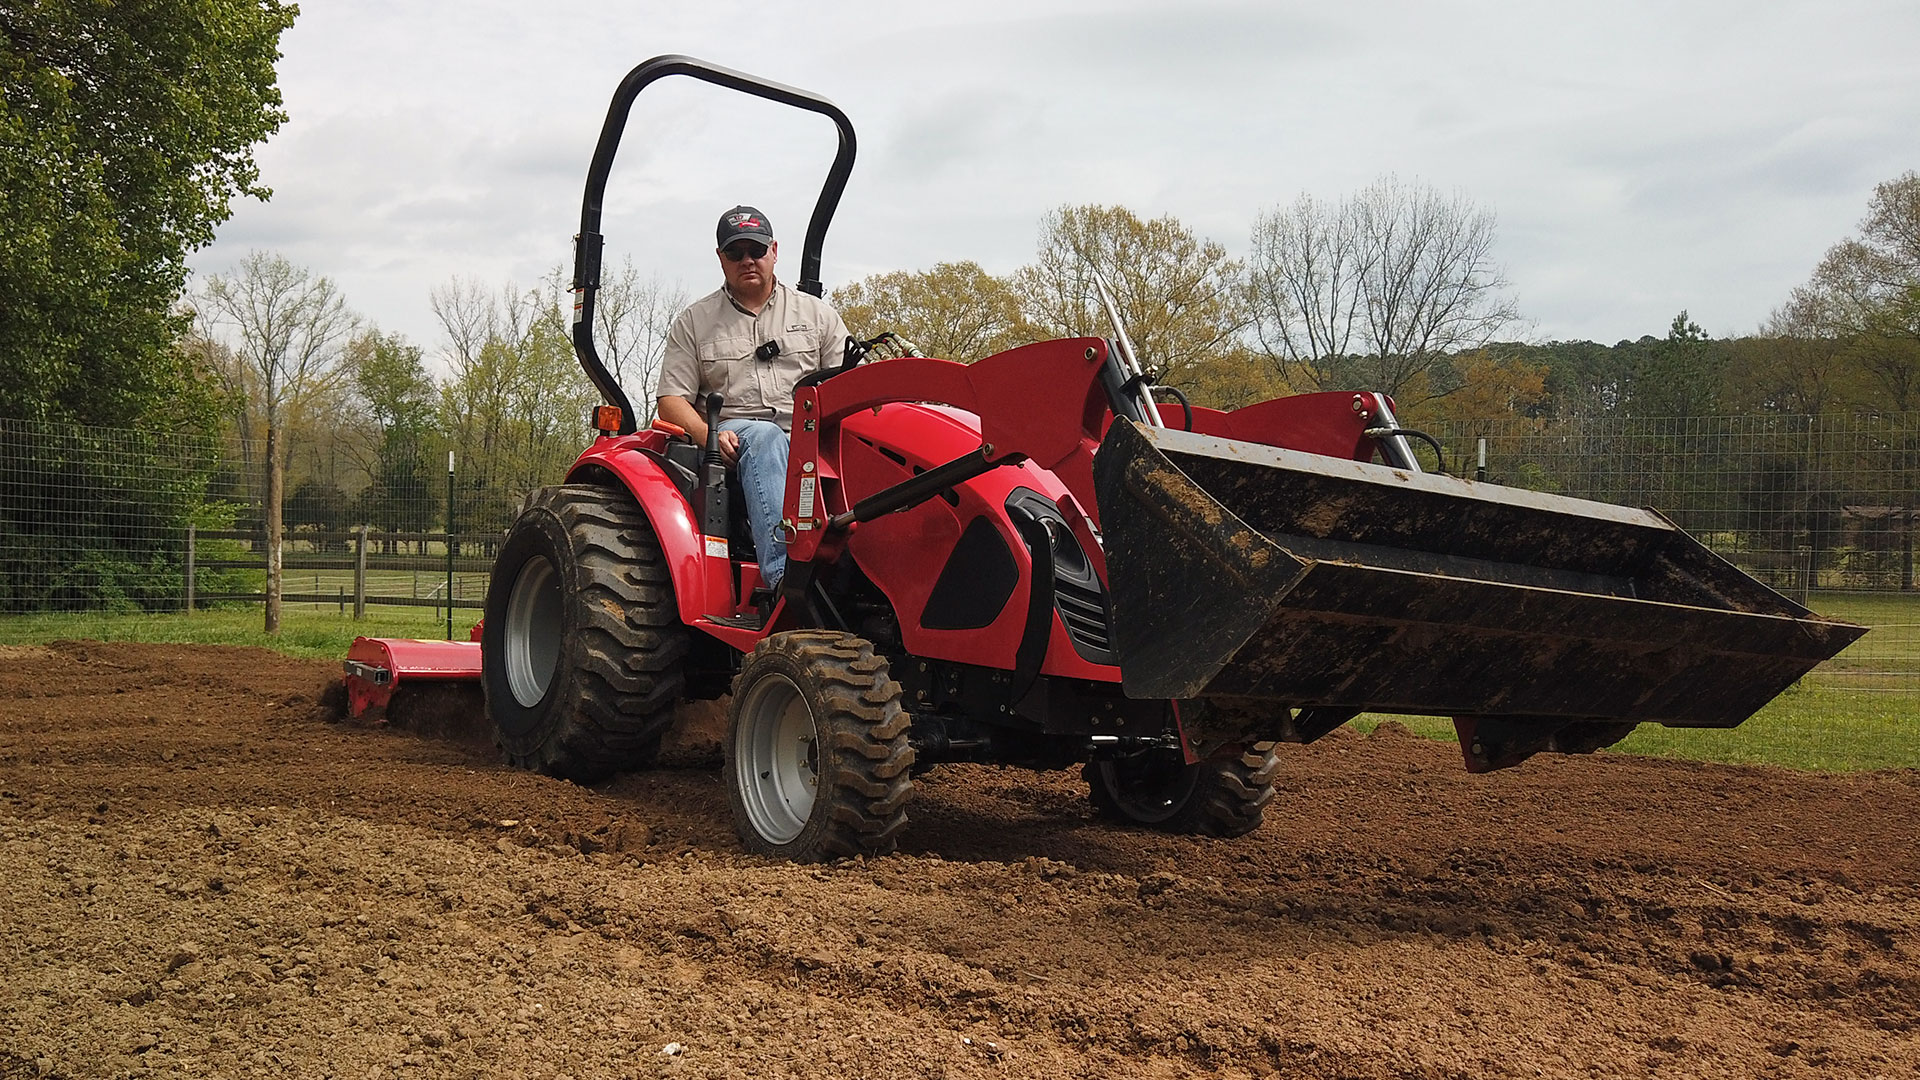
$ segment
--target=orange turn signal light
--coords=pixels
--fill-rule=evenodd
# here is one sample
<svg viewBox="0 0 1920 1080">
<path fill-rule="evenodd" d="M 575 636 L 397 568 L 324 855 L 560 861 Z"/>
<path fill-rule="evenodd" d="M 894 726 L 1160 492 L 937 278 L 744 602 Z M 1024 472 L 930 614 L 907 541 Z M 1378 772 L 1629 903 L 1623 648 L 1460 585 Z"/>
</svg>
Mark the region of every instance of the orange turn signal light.
<svg viewBox="0 0 1920 1080">
<path fill-rule="evenodd" d="M 602 405 L 594 407 L 592 415 L 593 427 L 603 435 L 611 436 L 617 434 L 621 429 L 623 417 L 622 411 L 618 406 Z"/>
</svg>

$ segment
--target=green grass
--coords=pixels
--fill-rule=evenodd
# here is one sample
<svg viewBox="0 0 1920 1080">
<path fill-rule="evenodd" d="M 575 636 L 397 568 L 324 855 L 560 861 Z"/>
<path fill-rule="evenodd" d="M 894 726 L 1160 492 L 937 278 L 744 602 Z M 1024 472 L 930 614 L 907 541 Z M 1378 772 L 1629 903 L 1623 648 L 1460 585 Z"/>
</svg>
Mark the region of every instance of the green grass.
<svg viewBox="0 0 1920 1080">
<path fill-rule="evenodd" d="M 1920 705 L 1920 621 L 1920 595 L 1891 593 L 1839 593 L 1815 592 L 1808 604 L 1822 614 L 1871 627 L 1870 632 L 1810 675 L 1807 681 L 1817 687 L 1863 691 L 1904 691 L 1910 705 Z"/>
<path fill-rule="evenodd" d="M 1735 763 L 1760 763 L 1823 771 L 1920 767 L 1920 596 L 1817 592 L 1810 605 L 1822 613 L 1873 627 L 1868 635 L 1736 729 L 1673 729 L 1645 724 L 1613 751 Z M 262 633 L 259 605 L 237 605 L 193 614 L 124 615 L 101 613 L 49 614 L 0 617 L 0 644 L 36 644 L 61 639 L 239 644 L 263 646 L 301 657 L 339 659 L 356 635 L 444 638 L 446 622 L 431 609 L 369 606 L 367 618 L 359 623 L 333 605 L 286 605 L 281 634 L 272 638 Z M 1362 716 L 1353 723 L 1364 733 L 1386 719 L 1399 720 L 1419 735 L 1452 742 L 1452 722 L 1446 718 Z M 463 639 L 479 612 L 462 609 L 455 613 L 455 636 Z M 307 592 L 312 586 L 311 571 L 289 573 L 288 590 Z"/>
<path fill-rule="evenodd" d="M 1737 764 L 1767 764 L 1807 770 L 1839 772 L 1888 768 L 1920 768 L 1920 692 L 1869 692 L 1834 689 L 1804 683 L 1787 691 L 1735 729 L 1671 728 L 1645 723 L 1609 751 Z M 1368 732 L 1386 720 L 1398 721 L 1421 737 L 1455 743 L 1454 723 L 1447 717 L 1366 715 L 1352 722 L 1359 731 Z"/>
<path fill-rule="evenodd" d="M 443 572 L 369 569 L 366 576 L 366 589 L 368 597 L 428 597 L 445 594 L 446 576 Z M 292 568 L 285 572 L 283 588 L 289 594 L 342 595 L 350 606 L 354 590 L 354 571 L 347 569 L 327 569 L 317 570 Z M 490 576 L 486 571 L 457 571 L 454 576 L 454 595 L 461 599 L 477 599 L 485 596 Z M 264 590 L 265 571 L 243 570 L 232 572 L 233 580 L 245 588 L 255 591 Z"/>
<path fill-rule="evenodd" d="M 359 622 L 323 605 L 286 605 L 283 610 L 281 632 L 271 637 L 262 631 L 263 611 L 257 604 L 181 614 L 58 613 L 0 617 L 0 644 L 41 644 L 66 638 L 108 641 L 255 645 L 306 658 L 342 659 L 355 636 L 443 638 L 447 635 L 444 613 L 436 620 L 432 609 L 369 606 L 367 618 Z M 455 612 L 454 635 L 464 641 L 479 612 L 460 610 Z"/>
</svg>

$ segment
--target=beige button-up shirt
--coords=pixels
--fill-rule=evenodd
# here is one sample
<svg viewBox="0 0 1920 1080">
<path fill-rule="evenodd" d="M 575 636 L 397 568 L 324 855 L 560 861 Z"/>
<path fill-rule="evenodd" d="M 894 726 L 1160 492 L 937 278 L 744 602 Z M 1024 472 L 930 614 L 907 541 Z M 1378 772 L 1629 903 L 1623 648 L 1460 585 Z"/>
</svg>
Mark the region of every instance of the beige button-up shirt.
<svg viewBox="0 0 1920 1080">
<path fill-rule="evenodd" d="M 725 287 L 696 301 L 673 321 L 666 339 L 657 396 L 681 395 L 704 413 L 704 394 L 717 391 L 724 395 L 721 419 L 750 418 L 771 420 L 790 432 L 795 384 L 808 373 L 842 363 L 847 332 L 838 312 L 822 299 L 791 289 L 776 278 L 773 292 L 757 317 L 737 304 Z M 756 350 L 767 341 L 779 342 L 779 354 L 768 361 L 756 358 Z"/>
</svg>

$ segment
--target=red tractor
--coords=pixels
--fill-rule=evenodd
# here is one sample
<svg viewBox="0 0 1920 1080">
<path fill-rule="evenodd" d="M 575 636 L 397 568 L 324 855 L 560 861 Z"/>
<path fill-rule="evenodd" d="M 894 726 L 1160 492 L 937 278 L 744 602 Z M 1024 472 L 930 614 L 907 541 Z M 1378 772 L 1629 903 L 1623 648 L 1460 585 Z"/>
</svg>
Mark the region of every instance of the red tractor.
<svg viewBox="0 0 1920 1080">
<path fill-rule="evenodd" d="M 616 92 L 589 174 L 575 258 L 573 344 L 609 407 L 598 411 L 600 434 L 558 485 L 535 492 L 499 549 L 477 645 L 362 640 L 348 666 L 358 709 L 419 678 L 480 677 L 497 739 L 512 763 L 585 783 L 650 764 L 679 702 L 731 694 L 725 772 L 738 835 L 749 850 L 801 860 L 891 851 L 905 823 L 915 774 L 944 761 L 1083 770 L 1095 810 L 1112 820 L 1195 834 L 1240 836 L 1260 824 L 1280 742 L 1315 740 L 1364 711 L 1454 716 L 1469 770 L 1510 766 L 1538 751 L 1584 752 L 1616 742 L 1640 722 L 1730 728 L 1865 631 L 1812 614 L 1726 563 L 1656 513 L 1423 473 L 1386 396 L 1364 391 L 1284 397 L 1228 412 L 1161 402 L 1114 316 L 1111 336 L 1039 342 L 967 364 L 907 355 L 874 360 L 875 342 L 850 342 L 844 364 L 805 380 L 796 393 L 784 521 L 790 564 L 777 596 L 766 593 L 716 445 L 696 446 L 667 429 L 635 430 L 634 411 L 593 345 L 602 191 L 634 97 L 659 77 L 682 74 L 825 115 L 839 127 L 839 150 L 808 227 L 798 287 L 819 296 L 820 248 L 853 162 L 855 138 L 845 114 L 823 98 L 683 57 L 661 56 L 635 68 Z"/>
</svg>

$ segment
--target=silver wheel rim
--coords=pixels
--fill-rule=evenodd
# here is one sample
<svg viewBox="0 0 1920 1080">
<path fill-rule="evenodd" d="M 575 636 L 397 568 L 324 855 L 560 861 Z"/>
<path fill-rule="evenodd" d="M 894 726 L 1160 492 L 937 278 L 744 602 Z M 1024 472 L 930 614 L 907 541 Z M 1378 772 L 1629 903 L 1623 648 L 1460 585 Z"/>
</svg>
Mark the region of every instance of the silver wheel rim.
<svg viewBox="0 0 1920 1080">
<path fill-rule="evenodd" d="M 773 844 L 785 844 L 796 838 L 805 827 L 816 802 L 818 779 L 818 747 L 815 720 L 803 694 L 792 680 L 776 672 L 757 679 L 740 704 L 734 739 L 736 778 L 748 820 L 757 834 Z"/>
<path fill-rule="evenodd" d="M 503 637 L 505 671 L 510 692 L 521 706 L 531 708 L 544 699 L 558 666 L 562 636 L 563 600 L 559 577 L 550 561 L 544 556 L 533 556 L 520 568 L 509 597 Z"/>
</svg>

